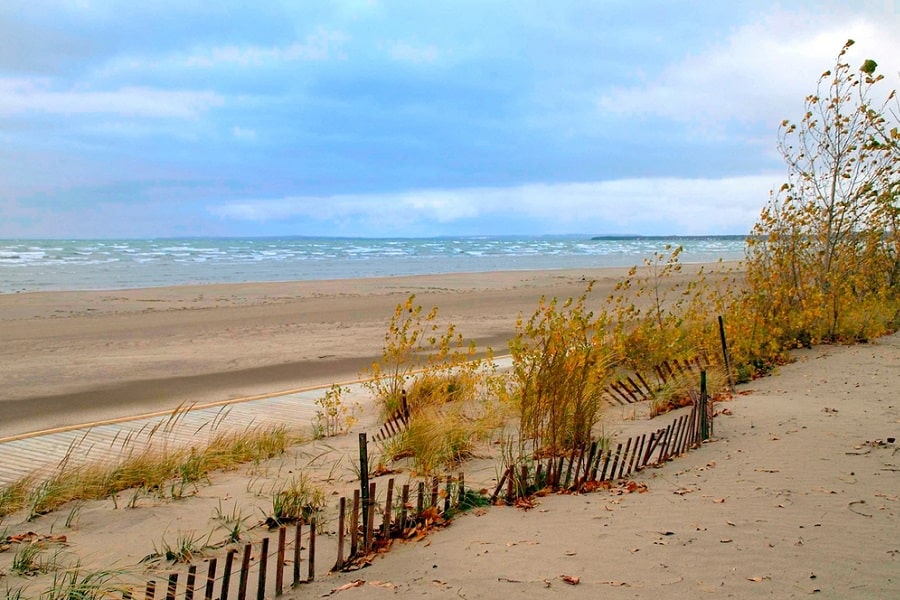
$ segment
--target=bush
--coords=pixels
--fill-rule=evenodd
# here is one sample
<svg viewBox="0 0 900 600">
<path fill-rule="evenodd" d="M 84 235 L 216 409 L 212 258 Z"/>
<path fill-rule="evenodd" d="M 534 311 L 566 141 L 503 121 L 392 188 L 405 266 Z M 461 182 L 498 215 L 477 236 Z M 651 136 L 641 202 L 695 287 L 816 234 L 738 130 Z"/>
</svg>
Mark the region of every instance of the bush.
<svg viewBox="0 0 900 600">
<path fill-rule="evenodd" d="M 512 381 L 509 393 L 518 408 L 520 434 L 523 441 L 530 440 L 536 454 L 558 455 L 589 444 L 593 429 L 600 417 L 602 392 L 608 376 L 612 353 L 605 342 L 605 315 L 597 320 L 585 306 L 586 300 L 592 289 L 592 283 L 578 300 L 568 299 L 560 306 L 556 298 L 548 301 L 542 297 L 535 313 L 526 321 L 520 316 L 517 323 L 517 334 L 509 344 L 513 360 Z"/>
</svg>

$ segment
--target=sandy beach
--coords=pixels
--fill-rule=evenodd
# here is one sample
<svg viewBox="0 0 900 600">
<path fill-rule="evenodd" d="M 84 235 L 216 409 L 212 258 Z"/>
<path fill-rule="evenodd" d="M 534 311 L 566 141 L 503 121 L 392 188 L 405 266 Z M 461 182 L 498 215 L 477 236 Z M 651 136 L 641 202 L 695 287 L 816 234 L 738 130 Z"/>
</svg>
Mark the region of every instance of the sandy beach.
<svg viewBox="0 0 900 600">
<path fill-rule="evenodd" d="M 393 307 L 413 293 L 425 308 L 440 307 L 440 318 L 458 325 L 465 338 L 503 354 L 508 339 L 514 334 L 517 314 L 534 312 L 540 297 L 577 297 L 585 290 L 585 279 L 597 280 L 594 296 L 600 304 L 626 269 L 598 269 L 591 271 L 521 271 L 325 281 L 192 286 L 115 291 L 47 292 L 0 295 L 0 413 L 0 438 L 28 432 L 203 403 L 355 379 L 379 355 Z M 698 267 L 685 266 L 685 278 Z"/>
<path fill-rule="evenodd" d="M 343 598 L 394 596 L 484 598 L 504 595 L 632 598 L 761 597 L 894 598 L 900 596 L 900 449 L 896 442 L 900 428 L 900 333 L 869 344 L 850 347 L 826 346 L 796 353 L 796 362 L 778 369 L 777 374 L 739 387 L 733 399 L 719 405 L 714 439 L 699 449 L 635 477 L 647 486 L 647 493 L 547 496 L 529 511 L 499 506 L 469 513 L 417 543 L 398 543 L 369 567 L 353 573 L 326 574 L 336 538 L 328 526 L 319 542 L 324 554 L 317 581 L 285 597 L 322 596 L 358 579 L 360 585 L 334 593 Z M 3 432 L 10 433 L 221 398 L 354 378 L 379 350 L 391 310 L 411 292 L 426 306 L 439 305 L 441 314 L 482 345 L 504 348 L 519 312 L 531 312 L 541 294 L 568 297 L 584 291 L 582 277 L 598 279 L 596 298 L 603 299 L 622 272 L 606 270 L 591 272 L 518 272 L 390 279 L 0 296 Z M 66 534 L 64 549 L 87 567 L 145 571 L 139 560 L 178 535 L 223 537 L 216 515 L 234 511 L 246 518 L 247 535 L 256 538 L 273 489 L 298 472 L 311 476 L 332 500 L 359 485 L 353 467 L 356 432 L 377 429 L 376 410 L 360 396 L 361 420 L 350 434 L 299 446 L 273 461 L 214 475 L 179 501 L 142 495 L 126 510 L 127 497 L 84 503 L 27 522 L 21 515 L 9 515 L 2 523 L 9 533 Z M 658 428 L 658 421 L 646 419 L 646 407 L 607 410 L 604 432 L 613 437 Z M 471 486 L 495 486 L 499 451 L 492 445 L 464 465 Z"/>
<path fill-rule="evenodd" d="M 542 497 L 530 511 L 498 506 L 468 513 L 419 542 L 399 543 L 365 570 L 327 574 L 336 541 L 331 520 L 318 543 L 323 554 L 316 581 L 284 596 L 490 598 L 504 595 L 631 598 L 761 597 L 896 598 L 900 593 L 900 449 L 896 440 L 900 431 L 900 333 L 867 345 L 821 347 L 796 353 L 796 362 L 779 368 L 775 375 L 740 386 L 733 399 L 718 405 L 714 438 L 703 447 L 634 477 L 647 486 L 647 493 L 619 494 L 610 492 Z M 568 295 L 582 291 L 581 273 L 553 272 L 355 282 L 352 290 L 346 282 L 42 295 L 3 298 L 6 330 L 19 332 L 4 344 L 4 370 L 21 375 L 5 392 L 4 407 L 18 405 L 11 389 L 39 398 L 73 399 L 96 390 L 164 386 L 166 368 L 177 378 L 204 364 L 208 385 L 182 391 L 191 398 L 286 386 L 320 377 L 353 376 L 357 367 L 377 349 L 389 309 L 409 292 L 416 292 L 425 305 L 437 303 L 471 335 L 491 344 L 510 335 L 517 310 L 530 310 L 540 293 Z M 243 515 L 250 540 L 266 533 L 259 525 L 275 488 L 299 472 L 314 478 L 332 500 L 359 485 L 353 467 L 356 432 L 377 428 L 376 412 L 364 397 L 362 419 L 349 435 L 305 444 L 270 462 L 215 475 L 178 502 L 148 495 L 133 498 L 134 509 L 123 509 L 128 497 L 83 503 L 30 521 L 12 514 L 2 522 L 9 533 L 66 534 L 61 550 L 91 568 L 115 568 L 150 577 L 142 558 L 181 535 L 218 539 L 225 535 L 218 520 L 222 513 Z M 297 370 L 281 379 L 250 381 L 232 391 L 209 384 L 218 369 L 236 362 L 237 373 L 294 363 Z M 641 406 L 606 411 L 603 430 L 613 437 L 658 427 Z M 470 486 L 494 487 L 499 459 L 495 446 L 484 448 L 464 466 Z M 153 405 L 143 397 L 139 403 L 67 411 L 67 419 Z M 257 332 L 264 339 L 227 343 L 236 333 Z M 317 364 L 344 364 L 348 369 L 311 369 Z M 274 347 L 261 357 L 255 355 L 267 338 Z M 46 417 L 25 417 L 15 423 L 46 422 Z M 143 361 L 179 349 L 178 357 Z M 119 382 L 113 375 L 127 372 L 135 376 Z M 403 470 L 394 475 L 404 481 L 413 474 Z M 73 377 L 82 369 L 92 377 Z"/>
<path fill-rule="evenodd" d="M 870 345 L 820 348 L 797 353 L 797 362 L 780 368 L 777 374 L 742 386 L 734 400 L 719 405 L 714 439 L 699 449 L 636 477 L 649 486 L 646 493 L 618 495 L 607 493 L 545 497 L 530 511 L 495 506 L 481 516 L 469 513 L 425 543 L 398 545 L 389 555 L 361 573 L 342 574 L 315 586 L 316 592 L 325 593 L 358 578 L 367 584 L 341 592 L 340 598 L 411 597 L 470 598 L 520 597 L 613 598 L 807 598 L 900 598 L 900 400 L 900 335 L 895 334 Z M 578 578 L 577 586 L 564 582 L 563 577 Z M 386 591 L 380 582 L 395 586 Z"/>
</svg>

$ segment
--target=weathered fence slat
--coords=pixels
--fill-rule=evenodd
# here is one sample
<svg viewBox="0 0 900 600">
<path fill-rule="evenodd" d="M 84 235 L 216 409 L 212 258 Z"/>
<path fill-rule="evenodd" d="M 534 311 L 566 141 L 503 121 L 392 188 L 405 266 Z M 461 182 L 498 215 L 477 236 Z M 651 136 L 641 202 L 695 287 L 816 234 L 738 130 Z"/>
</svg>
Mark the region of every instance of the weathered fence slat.
<svg viewBox="0 0 900 600">
<path fill-rule="evenodd" d="M 213 594 L 213 589 L 216 577 L 217 563 L 217 558 L 211 558 L 208 563 L 206 584 L 204 592 L 204 600 L 212 600 Z M 221 596 L 225 600 L 225 595 Z"/>
<path fill-rule="evenodd" d="M 189 567 L 186 583 L 185 594 L 185 600 L 193 600 L 196 580 L 196 576 L 197 566 L 192 563 Z"/>
<path fill-rule="evenodd" d="M 293 573 L 292 586 L 295 587 L 300 584 L 300 568 L 302 544 L 301 542 L 302 532 L 302 522 L 298 522 L 295 531 L 294 549 L 293 558 Z"/>
<path fill-rule="evenodd" d="M 177 589 L 178 573 L 170 573 L 168 576 L 166 596 L 166 600 L 175 600 Z"/>
<path fill-rule="evenodd" d="M 261 542 L 261 549 L 259 558 L 258 569 L 257 594 L 257 600 L 265 600 L 265 592 L 268 561 L 269 537 L 264 537 Z"/>
<path fill-rule="evenodd" d="M 280 596 L 283 592 L 284 576 L 284 567 L 286 559 L 286 525 L 281 525 L 278 530 L 278 538 L 276 578 L 276 596 Z"/>
<path fill-rule="evenodd" d="M 309 531 L 308 567 L 308 573 L 307 582 L 312 582 L 315 578 L 315 555 L 317 520 L 315 514 L 310 518 Z"/>
<path fill-rule="evenodd" d="M 249 569 L 252 550 L 252 544 L 246 543 L 244 548 L 240 570 L 238 592 L 238 600 L 245 600 L 247 590 L 249 575 Z"/>
</svg>

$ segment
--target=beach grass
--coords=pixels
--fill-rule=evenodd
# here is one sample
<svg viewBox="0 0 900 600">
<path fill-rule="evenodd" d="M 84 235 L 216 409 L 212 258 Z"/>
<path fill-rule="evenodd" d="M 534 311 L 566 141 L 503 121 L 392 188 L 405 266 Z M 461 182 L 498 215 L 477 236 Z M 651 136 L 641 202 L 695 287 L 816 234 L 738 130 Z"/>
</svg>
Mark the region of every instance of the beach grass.
<svg viewBox="0 0 900 600">
<path fill-rule="evenodd" d="M 128 505 L 133 507 L 142 496 L 152 495 L 177 499 L 184 496 L 188 486 L 198 484 L 209 472 L 232 469 L 242 464 L 262 461 L 283 454 L 289 446 L 302 440 L 300 436 L 292 436 L 284 425 L 265 427 L 251 427 L 241 431 L 217 432 L 206 446 L 188 448 L 174 447 L 162 438 L 158 444 L 149 444 L 141 451 L 127 454 L 123 459 L 113 464 L 106 463 L 72 464 L 69 459 L 75 448 L 70 448 L 69 453 L 54 472 L 46 477 L 31 474 L 0 488 L 0 517 L 24 509 L 28 521 L 58 509 L 69 502 L 110 498 L 118 504 L 117 494 L 127 490 L 133 490 Z M 165 437 L 160 429 L 151 434 Z"/>
</svg>

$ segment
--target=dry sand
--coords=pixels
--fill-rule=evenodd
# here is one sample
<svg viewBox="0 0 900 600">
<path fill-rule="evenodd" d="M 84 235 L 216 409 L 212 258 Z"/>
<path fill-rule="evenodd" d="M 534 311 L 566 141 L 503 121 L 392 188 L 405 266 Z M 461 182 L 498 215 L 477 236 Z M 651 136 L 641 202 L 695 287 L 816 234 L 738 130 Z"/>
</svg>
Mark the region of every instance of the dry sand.
<svg viewBox="0 0 900 600">
<path fill-rule="evenodd" d="M 0 294 L 0 438 L 43 429 L 174 408 L 181 404 L 202 403 L 353 379 L 378 356 L 393 308 L 413 292 L 424 307 L 439 306 L 441 318 L 457 323 L 466 338 L 503 353 L 514 332 L 517 314 L 533 312 L 541 296 L 578 297 L 585 289 L 584 278 L 597 279 L 596 298 L 604 299 L 625 271 L 621 269 L 599 269 L 591 271 L 554 271 L 459 274 L 352 280 L 195 286 L 114 291 Z M 695 269 L 686 266 L 686 277 Z"/>
<path fill-rule="evenodd" d="M 483 598 L 513 595 L 528 597 L 694 598 L 711 594 L 726 597 L 900 598 L 900 451 L 895 439 L 900 431 L 900 334 L 866 346 L 821 348 L 797 353 L 797 363 L 780 368 L 777 375 L 745 385 L 715 421 L 715 439 L 698 450 L 638 476 L 649 487 L 648 493 L 619 495 L 608 493 L 546 497 L 530 512 L 499 506 L 463 516 L 419 543 L 399 544 L 369 567 L 355 573 L 324 575 L 333 557 L 334 535 L 320 537 L 320 579 L 286 597 L 317 597 L 358 578 L 366 584 L 336 593 L 340 598 L 404 596 Z M 424 305 L 437 304 L 467 335 L 484 341 L 506 339 L 519 309 L 530 313 L 541 293 L 564 296 L 581 293 L 581 273 L 548 272 L 370 281 L 366 290 L 346 291 L 345 283 L 291 284 L 1 297 L 3 378 L 10 379 L 0 407 L 29 405 L 16 400 L 72 402 L 80 393 L 115 386 L 136 391 L 198 372 L 213 381 L 232 364 L 238 374 L 285 364 L 299 365 L 282 379 L 246 381 L 234 394 L 308 381 L 307 368 L 332 360 L 363 360 L 377 352 L 391 308 L 409 292 L 417 292 Z M 295 448 L 283 458 L 218 475 L 180 502 L 138 497 L 134 511 L 122 508 L 132 496 L 90 503 L 26 522 L 14 514 L 1 524 L 9 532 L 66 533 L 66 550 L 87 565 L 132 568 L 145 555 L 181 534 L 225 536 L 214 515 L 238 511 L 246 520 L 247 536 L 262 534 L 252 528 L 270 508 L 272 488 L 301 472 L 317 477 L 328 492 L 345 493 L 358 483 L 353 472 L 354 434 Z M 467 481 L 489 487 L 499 463 L 490 447 L 466 467 Z M 609 410 L 607 433 L 656 429 L 657 421 L 624 420 L 622 410 Z M 79 405 L 66 419 L 124 409 L 113 403 L 98 410 Z M 367 410 L 357 430 L 372 429 L 375 411 Z M 222 394 L 222 390 L 204 379 L 198 394 Z M 0 554 L 0 570 L 8 570 L 9 552 Z M 24 414 L 16 424 L 44 422 Z M 577 586 L 563 582 L 563 575 L 580 578 Z M 319 376 L 328 378 L 341 373 L 324 369 Z M 164 402 L 150 397 L 135 406 Z M 7 576 L 6 583 L 14 587 L 22 581 Z"/>
<path fill-rule="evenodd" d="M 341 598 L 400 596 L 462 598 L 520 597 L 635 598 L 759 597 L 900 598 L 900 445 L 887 439 L 900 436 L 900 335 L 893 335 L 873 345 L 821 348 L 799 354 L 797 363 L 781 368 L 779 374 L 740 387 L 741 396 L 719 406 L 732 414 L 716 417 L 714 442 L 638 477 L 650 487 L 647 493 L 616 496 L 608 493 L 543 498 L 539 506 L 527 512 L 495 506 L 482 516 L 467 515 L 425 543 L 402 545 L 368 569 L 318 584 L 315 591 L 324 593 L 354 579 L 395 583 L 393 593 L 368 584 L 339 593 Z M 561 580 L 561 575 L 580 578 L 574 587 Z"/>
</svg>

